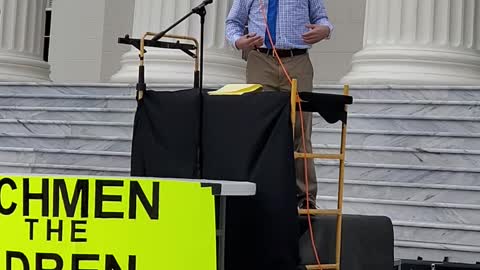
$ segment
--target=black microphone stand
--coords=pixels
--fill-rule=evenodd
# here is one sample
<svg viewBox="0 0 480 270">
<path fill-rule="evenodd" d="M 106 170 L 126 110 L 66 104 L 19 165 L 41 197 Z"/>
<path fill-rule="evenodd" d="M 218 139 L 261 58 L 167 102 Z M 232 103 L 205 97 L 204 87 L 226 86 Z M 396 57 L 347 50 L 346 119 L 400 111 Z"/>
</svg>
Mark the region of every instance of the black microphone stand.
<svg viewBox="0 0 480 270">
<path fill-rule="evenodd" d="M 200 63 L 199 85 L 200 93 L 202 92 L 203 88 L 203 79 L 204 59 L 204 43 L 205 27 L 205 23 L 206 11 L 205 6 L 200 7 L 196 12 L 200 17 L 201 24 L 200 35 Z"/>
<path fill-rule="evenodd" d="M 197 156 L 198 158 L 197 168 L 198 178 L 203 179 L 203 150 L 201 146 L 203 139 L 203 97 L 203 81 L 204 59 L 204 39 L 205 21 L 206 13 L 205 4 L 201 4 L 200 6 L 192 10 L 199 15 L 201 23 L 200 36 L 200 65 L 199 72 L 200 70 L 199 79 L 199 116 L 200 122 L 198 139 L 199 137 L 199 144 Z M 203 2 L 205 3 L 209 1 L 207 0 Z M 212 1 L 210 0 L 210 4 Z"/>
<path fill-rule="evenodd" d="M 199 73 L 195 73 L 195 87 L 198 88 L 199 94 L 199 132 L 198 136 L 199 140 L 199 146 L 197 150 L 197 177 L 201 179 L 203 176 L 203 172 L 202 168 L 203 164 L 203 153 L 201 145 L 202 143 L 202 132 L 203 104 L 203 81 L 204 59 L 204 46 L 205 18 L 207 13 L 205 7 L 213 2 L 213 0 L 204 0 L 201 4 L 194 8 L 187 14 L 165 30 L 159 33 L 152 38 L 153 42 L 161 38 L 167 34 L 171 30 L 175 27 L 193 14 L 198 14 L 200 17 L 200 36 L 201 34 L 200 43 L 200 62 Z"/>
</svg>

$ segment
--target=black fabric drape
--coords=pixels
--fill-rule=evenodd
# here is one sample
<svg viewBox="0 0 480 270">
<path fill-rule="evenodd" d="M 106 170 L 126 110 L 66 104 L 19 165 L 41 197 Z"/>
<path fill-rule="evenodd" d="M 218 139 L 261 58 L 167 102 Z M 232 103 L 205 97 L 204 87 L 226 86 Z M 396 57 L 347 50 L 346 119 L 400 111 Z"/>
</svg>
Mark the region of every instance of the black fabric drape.
<svg viewBox="0 0 480 270">
<path fill-rule="evenodd" d="M 350 96 L 340 95 L 321 93 L 303 92 L 299 92 L 299 96 L 302 101 L 301 108 L 302 106 L 302 111 L 309 112 L 316 112 L 320 114 L 328 123 L 332 124 L 341 121 L 345 123 L 347 122 L 347 112 L 345 109 L 345 105 L 352 104 L 354 99 Z M 297 110 L 299 110 L 298 106 L 297 104 Z"/>
<path fill-rule="evenodd" d="M 298 228 L 296 203 L 292 131 L 290 121 L 289 95 L 285 93 L 258 93 L 241 96 L 203 96 L 202 144 L 198 143 L 200 126 L 199 115 L 199 106 L 200 98 L 197 89 L 173 92 L 159 92 L 147 91 L 144 97 L 139 103 L 135 119 L 132 152 L 131 175 L 136 176 L 173 177 L 195 178 L 195 166 L 198 162 L 197 149 L 200 145 L 202 149 L 203 177 L 209 179 L 247 181 L 257 183 L 257 194 L 252 197 L 228 198 L 227 203 L 226 270 L 262 269 L 291 270 L 295 269 L 298 262 Z"/>
<path fill-rule="evenodd" d="M 199 109 L 200 99 L 198 92 L 190 89 L 181 91 L 165 92 L 146 91 L 144 97 L 138 104 L 137 111 L 135 117 L 131 159 L 131 176 L 138 176 L 167 177 L 184 178 L 194 178 L 196 174 L 198 138 L 199 132 L 200 118 L 198 113 Z"/>
<path fill-rule="evenodd" d="M 239 96 L 204 96 L 203 143 L 204 176 L 209 179 L 224 179 L 255 182 L 257 186 L 257 194 L 253 197 L 227 198 L 227 230 L 226 269 L 230 270 L 261 269 L 291 270 L 296 268 L 298 253 L 298 231 L 292 131 L 290 118 L 289 94 L 266 92 Z"/>
</svg>

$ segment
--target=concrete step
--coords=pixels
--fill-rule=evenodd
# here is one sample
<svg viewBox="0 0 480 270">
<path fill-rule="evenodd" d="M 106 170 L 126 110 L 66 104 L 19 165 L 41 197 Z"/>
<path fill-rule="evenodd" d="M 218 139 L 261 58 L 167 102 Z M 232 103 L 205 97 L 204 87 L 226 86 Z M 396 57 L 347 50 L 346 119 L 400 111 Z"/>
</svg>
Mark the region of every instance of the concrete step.
<svg viewBox="0 0 480 270">
<path fill-rule="evenodd" d="M 480 186 L 480 168 L 463 168 L 443 166 L 415 166 L 409 165 L 387 164 L 356 163 L 346 162 L 345 175 L 345 179 L 358 180 L 385 181 L 386 179 L 391 182 L 410 183 L 437 184 L 473 186 Z M 317 175 L 323 178 L 330 178 L 334 179 L 338 177 L 338 162 L 332 161 L 315 161 Z"/>
<path fill-rule="evenodd" d="M 446 256 L 449 258 L 451 262 L 474 264 L 479 261 L 479 254 L 480 252 L 477 246 L 461 245 L 455 245 L 446 243 L 444 244 L 433 243 L 413 241 L 395 241 L 395 259 L 412 259 L 416 260 L 419 256 L 426 260 L 442 262 Z"/>
<path fill-rule="evenodd" d="M 19 148 L 24 147 L 33 147 L 41 149 L 85 150 L 89 150 L 121 152 L 131 152 L 131 137 L 111 136 L 75 136 L 46 134 L 33 134 L 11 133 L 0 133 L 0 147 L 15 147 Z"/>
<path fill-rule="evenodd" d="M 480 150 L 480 133 L 441 132 L 403 131 L 377 130 L 355 129 L 348 128 L 347 133 L 347 144 L 358 146 L 401 147 L 415 147 L 432 148 L 457 149 Z M 340 129 L 318 128 L 314 128 L 312 135 L 312 142 L 316 144 L 335 145 L 340 144 Z"/>
<path fill-rule="evenodd" d="M 31 134 L 47 134 L 51 135 L 74 136 L 112 136 L 131 137 L 133 130 L 133 122 L 110 122 L 88 121 L 51 120 L 28 120 L 6 119 L 0 119 L 0 132 Z"/>
<path fill-rule="evenodd" d="M 0 93 L 0 106 L 19 106 L 42 107 L 71 107 L 102 108 L 135 108 L 136 104 L 135 97 L 127 95 L 120 96 L 116 95 L 109 96 L 103 95 L 90 95 L 44 94 L 43 95 L 34 93 L 22 94 L 8 94 Z"/>
<path fill-rule="evenodd" d="M 18 163 L 43 164 L 69 165 L 82 166 L 95 166 L 121 168 L 130 168 L 130 152 L 96 151 L 74 150 L 52 149 L 22 148 L 4 147 L 0 147 L 0 162 Z"/>
<path fill-rule="evenodd" d="M 24 163 L 4 162 L 0 162 L 0 169 L 4 175 L 11 174 L 50 174 L 73 175 L 96 175 L 119 176 L 130 176 L 130 168 L 128 167 L 119 168 L 96 166 L 65 165 L 51 164 L 40 164 Z"/>
<path fill-rule="evenodd" d="M 108 96 L 112 95 L 119 96 L 133 96 L 135 92 L 135 85 L 121 84 L 65 84 L 43 83 L 18 83 L 2 82 L 0 85 L 0 92 L 3 94 L 17 94 L 22 95 L 26 94 L 53 95 L 93 95 Z"/>
<path fill-rule="evenodd" d="M 425 260 L 443 261 L 443 257 L 448 257 L 453 262 L 460 262 L 474 264 L 479 258 L 480 244 L 480 225 L 474 225 L 449 223 L 405 221 L 393 220 L 395 240 L 395 257 L 399 258 L 416 259 L 419 255 Z"/>
<path fill-rule="evenodd" d="M 351 95 L 356 99 L 374 99 L 397 100 L 436 100 L 457 101 L 467 100 L 476 101 L 480 100 L 480 86 L 375 86 L 357 86 L 351 86 Z M 39 83 L 22 83 L 2 82 L 0 85 L 0 92 L 3 94 L 28 94 L 33 93 L 37 94 L 84 95 L 126 95 L 133 96 L 135 91 L 135 84 L 77 84 Z M 343 94 L 343 86 L 339 85 L 321 85 L 315 87 L 315 91 L 319 92 L 339 94 Z M 190 85 L 161 85 L 149 84 L 147 88 L 162 91 L 171 91 L 190 88 Z M 206 88 L 213 89 L 218 89 L 222 85 L 206 85 Z"/>
<path fill-rule="evenodd" d="M 378 215 L 390 217 L 393 220 L 398 220 L 433 223 L 446 223 L 463 224 L 480 225 L 480 205 L 476 204 L 465 204 L 439 203 L 412 201 L 394 200 L 384 200 L 372 198 L 358 198 L 348 197 L 344 199 L 344 214 L 371 215 Z M 336 208 L 337 200 L 337 196 L 317 196 L 317 203 L 320 208 L 332 209 Z"/>
<path fill-rule="evenodd" d="M 480 225 L 457 224 L 453 223 L 440 223 L 432 222 L 434 223 L 409 221 L 393 221 L 395 236 L 398 241 L 416 241 L 429 243 L 461 245 L 466 245 L 478 248 L 480 247 Z"/>
<path fill-rule="evenodd" d="M 33 120 L 59 120 L 82 121 L 98 121 L 121 122 L 132 122 L 134 118 L 135 109 L 127 108 L 86 108 L 80 107 L 76 108 L 70 107 L 27 107 L 5 106 L 0 106 L 0 119 L 10 119 Z"/>
<path fill-rule="evenodd" d="M 353 105 L 349 107 L 349 113 L 366 114 L 377 114 L 400 115 L 425 116 L 443 116 L 474 117 L 480 117 L 480 101 L 448 101 L 426 100 L 393 100 L 371 99 L 357 99 Z"/>
<path fill-rule="evenodd" d="M 88 95 L 111 96 L 135 96 L 136 83 L 130 84 L 94 83 L 27 83 L 5 82 L 0 82 L 0 93 L 5 94 L 22 95 L 27 94 L 50 95 Z M 146 89 L 157 91 L 174 91 L 186 89 L 191 89 L 194 85 L 164 84 L 161 85 L 157 84 L 148 84 Z M 219 89 L 223 85 L 205 85 L 205 89 Z"/>
<path fill-rule="evenodd" d="M 405 86 L 401 85 L 395 86 L 364 86 L 356 85 L 351 87 L 350 95 L 354 97 L 354 100 L 361 99 L 372 99 L 395 100 L 434 100 L 457 101 L 476 101 L 480 100 L 480 86 Z M 324 85 L 315 87 L 316 92 L 339 94 L 343 94 L 343 86 L 339 85 Z"/>
<path fill-rule="evenodd" d="M 396 147 L 374 146 L 357 146 L 347 145 L 346 160 L 350 162 L 366 162 L 376 164 L 395 164 L 419 166 L 419 165 L 438 166 L 443 166 L 447 163 L 449 167 L 476 168 L 480 168 L 480 150 L 448 149 L 427 148 L 419 147 L 415 148 L 411 147 Z M 329 145 L 313 144 L 313 151 L 316 153 L 339 153 L 339 145 Z"/>
<path fill-rule="evenodd" d="M 361 198 L 372 198 L 384 200 L 413 201 L 438 203 L 469 204 L 476 204 L 480 205 L 480 186 L 443 185 L 439 184 L 407 183 L 385 181 L 351 180 L 345 180 L 344 193 L 344 197 Z M 318 194 L 322 196 L 337 196 L 338 184 L 338 178 L 318 178 Z"/>
<path fill-rule="evenodd" d="M 480 133 L 480 117 L 462 117 L 432 116 L 420 116 L 373 114 L 349 114 L 348 129 L 376 130 L 399 131 L 443 132 L 451 132 L 453 131 L 461 133 Z M 314 115 L 313 122 L 313 128 L 327 128 L 336 129 L 341 128 L 340 123 L 332 124 L 327 123 L 326 121 L 317 114 Z"/>
</svg>

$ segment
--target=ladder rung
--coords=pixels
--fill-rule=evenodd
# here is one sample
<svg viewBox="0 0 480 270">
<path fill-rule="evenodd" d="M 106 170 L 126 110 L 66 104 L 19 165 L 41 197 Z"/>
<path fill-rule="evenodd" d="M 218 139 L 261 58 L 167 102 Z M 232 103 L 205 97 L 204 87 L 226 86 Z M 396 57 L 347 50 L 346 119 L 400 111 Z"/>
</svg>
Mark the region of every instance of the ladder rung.
<svg viewBox="0 0 480 270">
<path fill-rule="evenodd" d="M 306 158 L 311 159 L 315 158 L 322 159 L 328 159 L 339 160 L 343 160 L 343 155 L 339 154 L 324 154 L 306 153 L 307 154 L 303 153 L 295 152 L 295 159 L 297 159 L 304 158 L 306 155 Z"/>
<path fill-rule="evenodd" d="M 308 215 L 306 214 L 310 213 L 310 215 L 324 216 L 337 215 L 341 215 L 342 213 L 340 210 L 336 209 L 309 209 L 311 210 L 304 209 L 300 209 L 299 212 L 300 215 Z"/>
<path fill-rule="evenodd" d="M 320 266 L 318 265 L 305 265 L 306 269 L 310 270 L 325 269 L 338 269 L 338 264 L 321 264 Z"/>
</svg>

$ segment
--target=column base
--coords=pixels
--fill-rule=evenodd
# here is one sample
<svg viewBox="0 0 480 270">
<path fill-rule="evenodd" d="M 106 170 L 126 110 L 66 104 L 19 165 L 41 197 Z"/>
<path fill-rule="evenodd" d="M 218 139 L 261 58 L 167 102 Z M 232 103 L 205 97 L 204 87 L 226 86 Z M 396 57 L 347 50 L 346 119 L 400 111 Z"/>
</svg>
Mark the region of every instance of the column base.
<svg viewBox="0 0 480 270">
<path fill-rule="evenodd" d="M 49 77 L 50 73 L 50 65 L 42 60 L 36 58 L 21 54 L 0 52 L 0 81 L 31 82 L 47 82 L 51 81 Z"/>
<path fill-rule="evenodd" d="M 193 59 L 181 52 L 176 52 L 161 50 L 157 50 L 150 48 L 145 57 L 145 71 L 147 83 L 184 85 L 187 86 L 193 85 L 194 63 Z M 205 57 L 204 84 L 217 85 L 232 83 L 245 83 L 245 62 L 239 58 L 237 59 L 231 55 L 209 51 L 205 51 Z M 117 73 L 112 76 L 111 81 L 118 83 L 134 83 L 138 81 L 138 68 L 139 64 L 138 51 L 132 50 L 124 55 L 121 62 L 122 67 Z"/>
<path fill-rule="evenodd" d="M 348 84 L 409 84 L 414 85 L 418 84 L 423 85 L 476 85 L 480 84 L 480 55 L 478 51 L 472 50 L 459 50 L 440 48 L 430 48 L 399 46 L 374 46 L 364 49 L 353 56 L 352 67 L 351 71 L 341 80 L 341 83 Z"/>
</svg>

